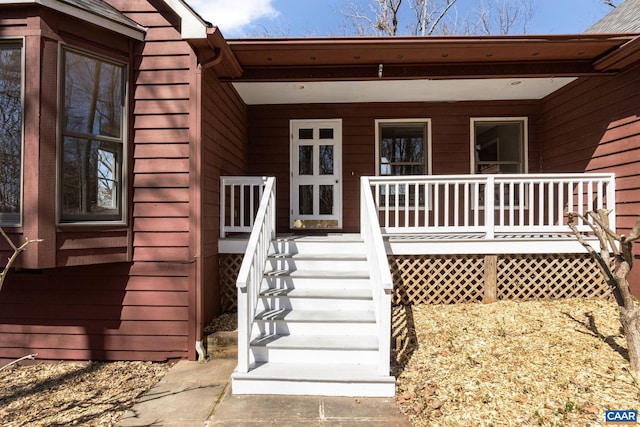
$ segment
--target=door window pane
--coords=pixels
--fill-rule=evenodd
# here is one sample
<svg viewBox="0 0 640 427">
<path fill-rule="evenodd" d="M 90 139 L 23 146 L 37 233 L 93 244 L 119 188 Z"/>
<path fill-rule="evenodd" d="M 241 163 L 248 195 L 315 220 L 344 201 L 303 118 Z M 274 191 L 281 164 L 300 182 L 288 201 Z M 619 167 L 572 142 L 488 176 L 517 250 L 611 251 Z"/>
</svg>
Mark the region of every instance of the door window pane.
<svg viewBox="0 0 640 427">
<path fill-rule="evenodd" d="M 304 129 L 299 129 L 299 132 L 298 139 L 313 139 L 313 129 L 311 128 L 306 128 Z"/>
<path fill-rule="evenodd" d="M 319 139 L 333 139 L 334 137 L 334 129 L 332 128 L 320 128 L 319 131 Z"/>
<path fill-rule="evenodd" d="M 299 185 L 299 214 L 304 215 L 313 215 L 313 185 Z"/>
<path fill-rule="evenodd" d="M 299 148 L 299 175 L 313 175 L 313 146 L 309 145 L 300 145 Z"/>
<path fill-rule="evenodd" d="M 334 171 L 334 145 L 319 145 L 319 175 L 333 175 Z"/>
<path fill-rule="evenodd" d="M 15 44 L 0 44 L 0 222 L 11 224 L 20 223 L 21 197 L 21 172 L 23 112 L 22 95 L 22 46 Z"/>
<path fill-rule="evenodd" d="M 333 215 L 334 193 L 334 185 L 319 185 L 319 191 L 320 201 L 319 206 L 320 214 Z"/>
</svg>

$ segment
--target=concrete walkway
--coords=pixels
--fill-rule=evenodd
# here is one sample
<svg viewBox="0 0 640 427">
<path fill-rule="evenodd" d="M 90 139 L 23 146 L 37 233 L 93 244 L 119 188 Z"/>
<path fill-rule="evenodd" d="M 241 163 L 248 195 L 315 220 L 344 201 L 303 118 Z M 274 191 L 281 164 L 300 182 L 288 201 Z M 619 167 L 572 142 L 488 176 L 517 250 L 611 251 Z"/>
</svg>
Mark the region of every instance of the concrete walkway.
<svg viewBox="0 0 640 427">
<path fill-rule="evenodd" d="M 399 412 L 393 398 L 372 398 L 260 395 L 232 395 L 230 376 L 236 365 L 236 359 L 212 359 L 205 363 L 181 361 L 174 365 L 161 381 L 144 395 L 123 417 L 116 426 L 123 427 L 162 426 L 181 427 L 224 426 L 260 426 L 267 425 L 290 426 L 316 426 L 320 425 L 349 426 L 367 425 L 372 426 L 411 426 L 406 417 Z"/>
</svg>

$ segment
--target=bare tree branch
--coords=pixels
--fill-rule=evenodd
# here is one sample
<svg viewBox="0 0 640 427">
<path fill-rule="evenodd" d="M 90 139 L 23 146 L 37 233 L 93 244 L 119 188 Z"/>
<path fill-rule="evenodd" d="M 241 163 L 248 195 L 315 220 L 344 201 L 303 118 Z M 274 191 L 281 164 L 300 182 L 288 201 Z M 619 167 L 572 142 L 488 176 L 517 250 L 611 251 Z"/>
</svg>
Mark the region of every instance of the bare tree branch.
<svg viewBox="0 0 640 427">
<path fill-rule="evenodd" d="M 13 251 L 13 254 L 9 257 L 8 261 L 3 270 L 0 274 L 0 290 L 1 290 L 5 280 L 6 276 L 15 260 L 18 256 L 21 253 L 25 250 L 29 244 L 36 242 L 42 242 L 44 239 L 30 239 L 26 238 L 24 243 L 20 246 L 18 248 L 0 226 L 0 233 Z"/>
</svg>

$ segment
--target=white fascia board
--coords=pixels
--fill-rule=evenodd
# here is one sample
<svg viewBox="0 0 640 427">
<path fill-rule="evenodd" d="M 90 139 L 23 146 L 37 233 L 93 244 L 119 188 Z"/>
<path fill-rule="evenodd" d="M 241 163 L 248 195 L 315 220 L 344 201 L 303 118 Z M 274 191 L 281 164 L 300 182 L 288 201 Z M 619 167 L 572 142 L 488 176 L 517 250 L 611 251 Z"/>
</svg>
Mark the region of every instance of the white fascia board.
<svg viewBox="0 0 640 427">
<path fill-rule="evenodd" d="M 22 5 L 23 4 L 38 4 L 93 24 L 106 29 L 110 30 L 137 40 L 144 40 L 146 28 L 140 26 L 137 28 L 127 26 L 94 14 L 89 12 L 55 0 L 32 0 L 22 1 L 0 0 L 0 4 Z"/>
<path fill-rule="evenodd" d="M 209 26 L 197 13 L 182 0 L 163 0 L 181 19 L 181 35 L 183 39 L 202 39 L 207 37 L 207 29 Z"/>
</svg>

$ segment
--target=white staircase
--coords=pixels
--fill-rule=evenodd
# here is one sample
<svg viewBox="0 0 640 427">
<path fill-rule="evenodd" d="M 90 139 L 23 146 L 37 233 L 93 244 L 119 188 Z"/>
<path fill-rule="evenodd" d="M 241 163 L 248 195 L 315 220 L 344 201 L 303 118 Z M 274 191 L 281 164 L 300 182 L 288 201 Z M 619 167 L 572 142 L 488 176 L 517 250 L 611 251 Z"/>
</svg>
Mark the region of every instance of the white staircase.
<svg viewBox="0 0 640 427">
<path fill-rule="evenodd" d="M 256 313 L 250 331 L 248 372 L 233 372 L 232 383 L 234 394 L 276 394 L 389 397 L 395 394 L 395 380 L 388 372 L 388 366 L 380 367 L 379 327 L 377 323 L 364 243 L 357 234 L 331 236 L 295 236 L 278 238 L 273 242 L 260 288 Z M 390 340 L 388 335 L 381 339 Z M 382 345 L 383 351 L 389 347 Z"/>
</svg>

